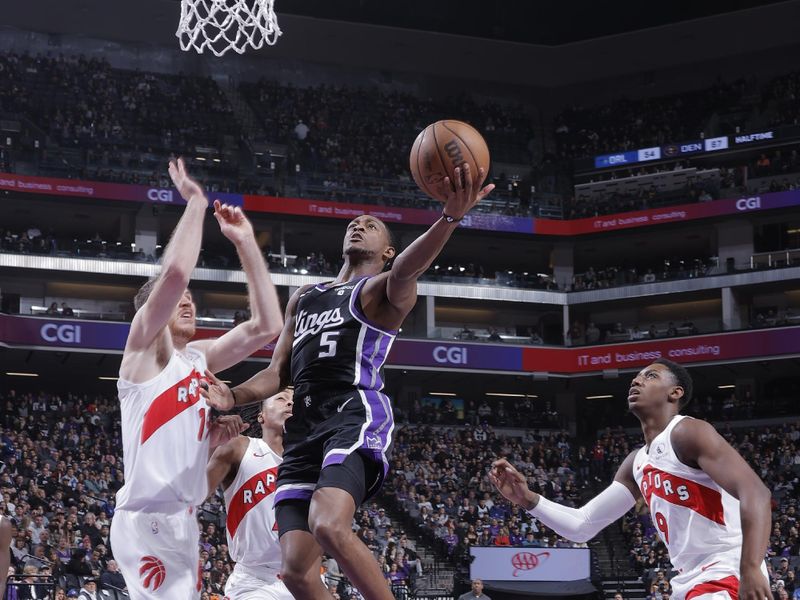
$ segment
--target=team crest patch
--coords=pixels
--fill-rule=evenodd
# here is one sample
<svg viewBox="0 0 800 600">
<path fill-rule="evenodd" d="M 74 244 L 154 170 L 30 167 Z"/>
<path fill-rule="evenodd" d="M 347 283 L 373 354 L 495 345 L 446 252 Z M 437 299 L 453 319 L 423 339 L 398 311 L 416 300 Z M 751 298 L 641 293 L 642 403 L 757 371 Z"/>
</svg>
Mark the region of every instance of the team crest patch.
<svg viewBox="0 0 800 600">
<path fill-rule="evenodd" d="M 166 570 L 162 561 L 156 557 L 148 555 L 140 558 L 140 565 L 139 574 L 144 588 L 151 589 L 154 593 L 162 585 L 166 577 Z"/>
<path fill-rule="evenodd" d="M 376 435 L 369 435 L 369 434 L 365 436 L 365 446 L 370 449 L 377 450 L 382 450 L 383 446 L 382 440 L 381 440 L 380 436 Z"/>
</svg>

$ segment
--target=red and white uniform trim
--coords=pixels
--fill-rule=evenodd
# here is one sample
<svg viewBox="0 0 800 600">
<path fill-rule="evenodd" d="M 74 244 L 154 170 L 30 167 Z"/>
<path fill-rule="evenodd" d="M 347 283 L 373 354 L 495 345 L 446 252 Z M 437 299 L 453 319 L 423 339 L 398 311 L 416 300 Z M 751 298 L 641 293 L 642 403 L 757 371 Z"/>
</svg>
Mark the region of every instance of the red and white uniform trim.
<svg viewBox="0 0 800 600">
<path fill-rule="evenodd" d="M 668 550 L 671 561 L 678 575 L 671 579 L 674 600 L 727 598 L 732 590 L 738 595 L 739 565 L 743 540 L 739 501 L 723 489 L 703 471 L 684 464 L 676 456 L 671 441 L 672 430 L 685 416 L 677 415 L 648 447 L 641 448 L 634 458 L 633 475 L 643 497 L 649 506 L 653 522 Z M 762 565 L 765 577 L 767 569 Z"/>
<path fill-rule="evenodd" d="M 120 378 L 117 385 L 121 407 L 121 414 L 125 484 L 117 493 L 117 509 L 142 511 L 172 512 L 176 505 L 200 505 L 208 495 L 205 468 L 209 451 L 209 408 L 199 389 L 207 363 L 203 353 L 189 346 L 181 351 L 175 350 L 169 362 L 157 376 L 144 383 L 133 383 Z M 170 505 L 170 509 L 164 510 L 163 505 Z"/>
<path fill-rule="evenodd" d="M 281 554 L 274 508 L 274 494 L 276 486 L 278 466 L 282 459 L 261 438 L 249 438 L 249 442 L 233 482 L 224 490 L 227 518 L 225 523 L 230 555 L 235 562 L 246 566 L 251 570 L 263 568 L 277 575 L 281 567 Z"/>
<path fill-rule="evenodd" d="M 233 482 L 224 491 L 227 517 L 226 530 L 230 556 L 237 563 L 225 586 L 226 599 L 234 600 L 292 600 L 292 596 L 280 578 L 281 552 L 274 507 L 277 471 L 282 458 L 276 453 L 261 438 L 250 438 Z"/>
</svg>

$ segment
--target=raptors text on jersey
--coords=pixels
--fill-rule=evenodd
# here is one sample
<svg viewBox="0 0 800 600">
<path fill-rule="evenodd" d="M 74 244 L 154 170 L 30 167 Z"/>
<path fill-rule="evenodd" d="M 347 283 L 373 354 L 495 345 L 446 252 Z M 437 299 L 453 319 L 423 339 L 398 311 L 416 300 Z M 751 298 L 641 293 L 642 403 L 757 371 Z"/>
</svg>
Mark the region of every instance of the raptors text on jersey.
<svg viewBox="0 0 800 600">
<path fill-rule="evenodd" d="M 264 568 L 277 573 L 281 566 L 281 553 L 274 508 L 274 492 L 276 487 L 277 471 L 281 458 L 261 438 L 250 438 L 247 448 L 235 477 L 230 486 L 224 490 L 227 516 L 226 531 L 231 558 L 238 564 L 240 563 L 252 570 Z"/>
<path fill-rule="evenodd" d="M 125 484 L 117 493 L 117 509 L 159 512 L 167 504 L 199 505 L 204 501 L 207 494 L 205 470 L 209 449 L 209 407 L 198 391 L 207 364 L 203 353 L 188 346 L 182 351 L 175 350 L 168 364 L 157 376 L 146 382 L 137 384 L 121 379 L 118 383 L 121 414 Z"/>
<path fill-rule="evenodd" d="M 742 545 L 742 533 L 738 500 L 725 491 L 703 471 L 684 464 L 676 456 L 671 441 L 673 428 L 685 417 L 678 414 L 652 442 L 649 448 L 643 447 L 635 455 L 633 467 L 635 480 L 650 509 L 653 522 L 668 550 L 672 564 L 680 573 L 688 573 L 713 563 L 729 565 L 738 571 Z"/>
</svg>

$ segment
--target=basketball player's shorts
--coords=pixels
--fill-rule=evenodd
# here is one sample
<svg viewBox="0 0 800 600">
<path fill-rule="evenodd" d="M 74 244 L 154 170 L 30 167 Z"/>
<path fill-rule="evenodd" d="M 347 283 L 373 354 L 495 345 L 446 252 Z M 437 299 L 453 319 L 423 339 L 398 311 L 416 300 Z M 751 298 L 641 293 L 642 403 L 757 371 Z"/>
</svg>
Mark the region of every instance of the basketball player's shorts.
<svg viewBox="0 0 800 600">
<path fill-rule="evenodd" d="M 357 506 L 378 492 L 388 471 L 394 425 L 393 414 L 389 398 L 379 391 L 350 389 L 324 393 L 298 388 L 294 394 L 293 416 L 285 424 L 283 460 L 279 467 L 275 503 L 279 535 L 291 530 L 300 529 L 308 531 L 308 509 L 311 497 L 317 488 L 333 487 L 345 490 L 352 496 Z"/>
<path fill-rule="evenodd" d="M 225 585 L 225 600 L 293 600 L 293 597 L 283 582 L 279 578 L 277 572 L 273 573 L 251 569 L 238 562 Z"/>
<path fill-rule="evenodd" d="M 197 600 L 200 596 L 199 531 L 194 509 L 185 505 L 176 505 L 161 513 L 117 510 L 113 517 L 110 530 L 110 540 L 114 555 L 127 586 L 130 600 L 162 599 L 167 600 Z"/>
<path fill-rule="evenodd" d="M 711 561 L 687 573 L 680 573 L 671 579 L 672 592 L 671 599 L 676 600 L 734 600 L 738 599 L 739 583 L 739 570 L 738 559 L 741 551 L 737 549 L 731 556 L 731 560 L 727 556 L 717 561 Z M 766 565 L 762 563 L 761 569 L 765 579 L 769 581 Z"/>
</svg>

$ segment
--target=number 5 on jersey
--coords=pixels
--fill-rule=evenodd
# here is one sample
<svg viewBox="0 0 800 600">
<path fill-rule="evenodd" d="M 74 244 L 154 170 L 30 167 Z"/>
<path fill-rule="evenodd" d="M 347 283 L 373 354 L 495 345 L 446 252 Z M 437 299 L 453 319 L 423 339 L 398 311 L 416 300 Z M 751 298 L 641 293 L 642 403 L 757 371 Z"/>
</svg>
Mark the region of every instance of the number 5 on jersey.
<svg viewBox="0 0 800 600">
<path fill-rule="evenodd" d="M 337 337 L 341 331 L 327 331 L 322 334 L 320 341 L 320 351 L 318 357 L 322 358 L 335 357 L 337 350 Z"/>
</svg>

